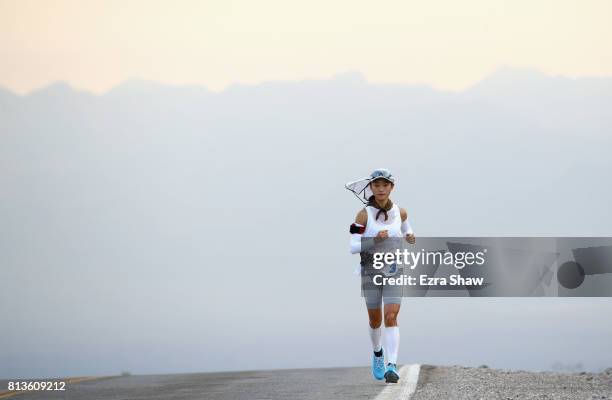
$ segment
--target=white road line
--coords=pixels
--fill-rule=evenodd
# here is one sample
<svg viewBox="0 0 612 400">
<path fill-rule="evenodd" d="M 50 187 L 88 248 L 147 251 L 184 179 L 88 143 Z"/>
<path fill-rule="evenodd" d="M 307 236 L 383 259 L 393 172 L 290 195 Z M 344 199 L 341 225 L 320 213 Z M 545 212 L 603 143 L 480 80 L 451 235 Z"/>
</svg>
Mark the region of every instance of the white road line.
<svg viewBox="0 0 612 400">
<path fill-rule="evenodd" d="M 399 380 L 398 384 L 386 384 L 385 387 L 374 400 L 408 400 L 413 393 L 415 392 L 418 380 L 420 369 L 420 364 L 411 364 L 402 366 L 399 371 L 400 380 Z"/>
<path fill-rule="evenodd" d="M 405 377 L 403 377 L 405 384 L 402 391 L 401 399 L 409 399 L 412 394 L 416 391 L 420 370 L 420 364 L 413 364 L 409 366 L 409 367 Z"/>
</svg>

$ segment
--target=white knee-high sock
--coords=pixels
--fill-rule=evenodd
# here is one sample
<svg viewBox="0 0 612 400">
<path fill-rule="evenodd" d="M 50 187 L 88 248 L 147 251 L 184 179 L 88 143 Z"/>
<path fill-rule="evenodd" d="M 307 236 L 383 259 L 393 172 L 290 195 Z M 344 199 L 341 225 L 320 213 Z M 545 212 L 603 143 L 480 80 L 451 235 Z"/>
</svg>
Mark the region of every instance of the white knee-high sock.
<svg viewBox="0 0 612 400">
<path fill-rule="evenodd" d="M 399 327 L 395 326 L 393 327 L 385 327 L 385 339 L 387 358 L 387 363 L 391 363 L 396 364 L 397 360 L 399 347 L 400 337 Z"/>
<path fill-rule="evenodd" d="M 369 331 L 372 344 L 374 352 L 375 351 L 380 351 L 381 347 L 381 327 L 375 328 L 374 329 L 370 327 L 369 326 Z"/>
</svg>

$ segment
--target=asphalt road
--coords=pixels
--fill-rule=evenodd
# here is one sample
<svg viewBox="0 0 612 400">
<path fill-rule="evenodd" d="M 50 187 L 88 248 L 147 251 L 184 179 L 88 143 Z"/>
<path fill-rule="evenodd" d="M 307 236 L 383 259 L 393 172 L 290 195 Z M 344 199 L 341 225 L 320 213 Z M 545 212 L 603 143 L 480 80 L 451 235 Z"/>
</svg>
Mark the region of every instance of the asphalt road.
<svg viewBox="0 0 612 400">
<path fill-rule="evenodd" d="M 540 373 L 482 368 L 421 366 L 415 370 L 413 366 L 404 366 L 401 370 L 402 377 L 401 384 L 389 385 L 371 379 L 369 368 L 338 368 L 189 374 L 126 376 L 100 378 L 67 384 L 66 391 L 47 392 L 5 393 L 7 381 L 0 381 L 0 399 L 7 398 L 21 400 L 50 399 L 81 400 L 139 400 L 143 399 L 188 400 L 202 399 L 219 400 L 291 399 L 300 400 L 331 399 L 372 399 L 377 400 L 400 399 L 426 400 L 437 399 L 612 399 L 612 370 L 600 374 L 586 373 L 563 374 L 546 372 Z M 410 396 L 409 382 L 413 378 L 417 390 Z M 418 379 L 409 377 L 409 371 L 419 372 Z"/>
</svg>

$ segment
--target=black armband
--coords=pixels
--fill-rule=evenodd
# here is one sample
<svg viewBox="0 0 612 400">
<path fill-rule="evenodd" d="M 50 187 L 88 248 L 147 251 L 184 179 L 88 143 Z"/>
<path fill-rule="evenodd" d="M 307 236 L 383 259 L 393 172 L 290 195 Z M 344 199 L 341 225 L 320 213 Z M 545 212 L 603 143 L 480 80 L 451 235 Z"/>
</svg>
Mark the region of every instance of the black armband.
<svg viewBox="0 0 612 400">
<path fill-rule="evenodd" d="M 350 233 L 353 234 L 361 234 L 365 233 L 365 226 L 361 226 L 354 223 L 350 225 Z"/>
</svg>

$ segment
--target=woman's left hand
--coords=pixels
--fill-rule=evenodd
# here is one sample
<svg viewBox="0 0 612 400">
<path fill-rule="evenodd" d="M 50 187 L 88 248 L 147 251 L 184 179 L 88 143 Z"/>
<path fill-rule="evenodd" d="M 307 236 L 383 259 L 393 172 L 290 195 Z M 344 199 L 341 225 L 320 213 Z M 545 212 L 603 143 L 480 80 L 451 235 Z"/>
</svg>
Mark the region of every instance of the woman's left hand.
<svg viewBox="0 0 612 400">
<path fill-rule="evenodd" d="M 405 238 L 410 244 L 414 244 L 415 242 L 415 235 L 413 234 L 407 234 Z"/>
</svg>

